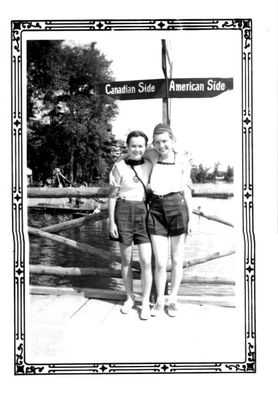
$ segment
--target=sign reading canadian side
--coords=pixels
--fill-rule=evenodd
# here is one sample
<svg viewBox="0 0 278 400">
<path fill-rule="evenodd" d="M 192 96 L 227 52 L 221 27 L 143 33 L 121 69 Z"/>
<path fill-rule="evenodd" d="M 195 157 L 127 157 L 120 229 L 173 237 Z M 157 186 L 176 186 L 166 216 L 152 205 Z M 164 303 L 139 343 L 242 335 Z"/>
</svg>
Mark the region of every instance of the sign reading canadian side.
<svg viewBox="0 0 278 400">
<path fill-rule="evenodd" d="M 119 100 L 147 99 L 158 98 L 166 98 L 166 81 L 163 79 L 158 79 L 156 80 L 144 80 L 122 81 L 117 81 L 105 83 L 97 85 L 98 91 L 99 93 L 108 95 Z M 228 90 L 233 90 L 233 78 L 186 78 L 184 79 L 168 79 L 168 92 L 170 98 L 189 98 L 210 97 L 214 97 L 223 93 Z"/>
</svg>

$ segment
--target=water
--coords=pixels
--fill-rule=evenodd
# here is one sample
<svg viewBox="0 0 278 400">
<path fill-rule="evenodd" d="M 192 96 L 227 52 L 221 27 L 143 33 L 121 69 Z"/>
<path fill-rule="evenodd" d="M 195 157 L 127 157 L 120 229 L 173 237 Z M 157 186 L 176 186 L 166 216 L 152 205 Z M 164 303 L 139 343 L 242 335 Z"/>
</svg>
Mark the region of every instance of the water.
<svg viewBox="0 0 278 400">
<path fill-rule="evenodd" d="M 60 266 L 66 268 L 71 267 L 107 267 L 101 259 L 63 244 L 47 239 L 36 237 L 32 235 L 29 238 L 30 251 L 29 254 L 29 263 L 34 264 Z M 197 257 L 199 258 L 215 252 L 231 249 L 234 244 L 234 230 L 230 227 L 216 222 L 210 221 L 198 216 L 194 215 L 192 219 L 192 235 L 188 237 L 185 247 L 185 259 L 190 260 Z M 68 229 L 57 234 L 59 234 L 76 241 L 100 248 L 107 251 L 119 254 L 118 243 L 109 240 L 108 233 L 108 224 L 106 219 L 102 221 L 85 223 L 80 227 Z M 68 286 L 113 288 L 113 279 L 94 276 L 90 277 L 55 277 L 47 275 L 32 275 L 30 283 L 34 285 L 53 286 Z M 231 219 L 234 209 L 234 199 L 225 199 L 193 198 L 193 209 L 200 207 L 205 214 L 218 216 L 224 220 L 234 223 Z M 28 211 L 28 222 L 29 226 L 39 228 L 65 221 L 72 218 L 70 214 L 52 214 L 40 211 Z M 196 268 L 200 270 L 206 268 L 208 263 Z M 134 249 L 135 260 L 137 257 L 137 245 Z M 224 273 L 231 273 L 231 271 L 226 268 Z M 227 257 L 221 260 L 228 260 L 229 257 Z M 219 275 L 221 272 L 213 271 Z"/>
</svg>

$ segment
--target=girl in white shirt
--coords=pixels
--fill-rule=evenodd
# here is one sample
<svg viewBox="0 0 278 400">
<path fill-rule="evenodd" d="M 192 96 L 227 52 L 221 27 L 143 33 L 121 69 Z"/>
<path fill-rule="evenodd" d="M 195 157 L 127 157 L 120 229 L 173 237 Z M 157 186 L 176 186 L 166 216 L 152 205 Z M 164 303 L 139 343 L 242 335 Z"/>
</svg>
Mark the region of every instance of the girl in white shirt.
<svg viewBox="0 0 278 400">
<path fill-rule="evenodd" d="M 141 319 L 148 319 L 150 316 L 150 308 L 149 303 L 152 281 L 151 258 L 151 248 L 150 239 L 147 229 L 147 210 L 145 200 L 145 190 L 143 185 L 147 185 L 152 167 L 151 161 L 142 158 L 146 149 L 148 138 L 143 132 L 137 131 L 132 131 L 127 138 L 127 143 L 128 157 L 115 164 L 110 174 L 110 183 L 119 187 L 117 198 L 109 198 L 109 233 L 111 238 L 119 241 L 122 264 L 122 275 L 127 295 L 127 299 L 121 309 L 124 314 L 129 313 L 135 304 L 135 300 L 133 292 L 133 283 L 131 261 L 132 263 L 132 244 L 138 245 L 138 249 L 141 268 L 142 294 L 142 300 Z"/>
<path fill-rule="evenodd" d="M 189 230 L 189 222 L 191 210 L 191 192 L 189 186 L 190 182 L 190 170 L 189 165 L 182 156 L 175 152 L 173 147 L 174 143 L 173 134 L 170 126 L 159 124 L 154 128 L 153 139 L 153 149 L 146 152 L 144 157 L 148 157 L 153 163 L 153 168 L 151 176 L 150 183 L 153 193 L 149 206 L 148 226 L 148 230 L 150 234 L 155 258 L 155 281 L 157 293 L 157 300 L 152 310 L 152 315 L 156 316 L 162 312 L 165 304 L 164 295 L 167 274 L 166 270 L 169 256 L 168 252 L 170 247 L 172 265 L 171 280 L 171 290 L 168 301 L 168 315 L 172 317 L 176 316 L 178 311 L 177 296 L 181 281 L 183 272 L 183 257 L 185 240 Z"/>
</svg>

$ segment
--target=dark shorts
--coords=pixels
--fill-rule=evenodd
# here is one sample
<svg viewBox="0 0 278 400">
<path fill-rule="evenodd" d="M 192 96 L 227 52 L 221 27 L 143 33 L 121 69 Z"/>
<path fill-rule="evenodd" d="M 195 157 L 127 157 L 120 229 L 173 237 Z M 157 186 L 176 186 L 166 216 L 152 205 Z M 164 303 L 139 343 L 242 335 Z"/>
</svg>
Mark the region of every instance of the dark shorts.
<svg viewBox="0 0 278 400">
<path fill-rule="evenodd" d="M 186 235 L 188 232 L 188 224 L 189 218 L 187 205 L 184 197 L 182 193 L 178 192 L 164 196 L 153 195 L 149 204 L 148 226 L 148 230 L 149 234 L 154 235 L 167 236 L 177 236 L 185 233 Z"/>
<path fill-rule="evenodd" d="M 130 201 L 122 199 L 118 199 L 116 203 L 115 212 L 115 222 L 117 226 L 119 235 L 119 241 L 124 244 L 128 246 L 132 244 L 132 241 L 136 245 L 150 242 L 150 238 L 147 229 L 147 210 L 145 202 L 134 201 Z"/>
</svg>

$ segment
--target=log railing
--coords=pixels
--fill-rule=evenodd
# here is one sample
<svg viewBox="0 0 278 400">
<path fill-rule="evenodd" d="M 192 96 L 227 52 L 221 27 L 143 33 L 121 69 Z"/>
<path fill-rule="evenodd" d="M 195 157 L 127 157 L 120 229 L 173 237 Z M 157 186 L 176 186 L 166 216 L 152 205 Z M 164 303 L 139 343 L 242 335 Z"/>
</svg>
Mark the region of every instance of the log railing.
<svg viewBox="0 0 278 400">
<path fill-rule="evenodd" d="M 121 261 L 120 256 L 99 248 L 80 243 L 60 235 L 54 234 L 55 233 L 68 229 L 74 226 L 76 227 L 88 222 L 98 221 L 108 217 L 108 210 L 95 210 L 92 214 L 86 215 L 79 218 L 45 227 L 40 229 L 28 227 L 29 234 L 55 241 L 100 258 L 109 266 L 106 268 L 65 268 L 58 266 L 30 265 L 30 274 L 39 274 L 65 276 L 74 276 L 97 275 L 115 277 L 121 277 Z M 75 197 L 90 198 L 94 197 L 99 198 L 106 198 L 114 195 L 118 189 L 110 185 L 105 185 L 104 187 L 76 188 L 28 188 L 28 198 L 70 198 Z M 234 254 L 236 250 L 232 249 L 231 250 L 213 253 L 201 258 L 197 258 L 184 262 L 183 269 L 187 269 L 199 264 Z M 216 278 L 205 278 L 198 279 L 198 277 L 190 278 L 183 273 L 182 283 L 195 283 L 234 284 L 234 281 Z M 193 210 L 194 214 L 207 219 L 233 227 L 231 223 L 215 216 L 210 216 L 205 214 L 199 210 Z M 133 261 L 132 266 L 134 279 L 140 279 L 140 265 L 138 261 Z M 170 280 L 171 265 L 167 265 L 167 281 Z"/>
<path fill-rule="evenodd" d="M 84 198 L 90 198 L 94 197 L 99 198 L 106 198 L 114 194 L 118 189 L 116 186 L 107 184 L 101 187 L 81 187 L 77 188 L 73 187 L 53 188 L 44 187 L 40 188 L 34 187 L 27 187 L 27 198 L 69 198 L 73 197 Z"/>
</svg>

